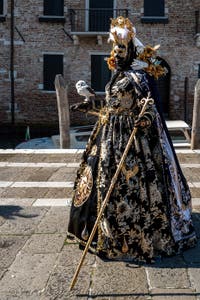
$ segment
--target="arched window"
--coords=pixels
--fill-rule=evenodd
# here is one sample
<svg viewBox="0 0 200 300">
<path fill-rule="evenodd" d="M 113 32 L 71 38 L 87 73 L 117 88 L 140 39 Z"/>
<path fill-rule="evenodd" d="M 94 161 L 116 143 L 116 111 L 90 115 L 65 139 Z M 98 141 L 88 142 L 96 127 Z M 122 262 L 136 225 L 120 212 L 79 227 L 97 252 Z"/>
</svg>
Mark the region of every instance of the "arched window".
<svg viewBox="0 0 200 300">
<path fill-rule="evenodd" d="M 169 105 L 170 87 L 170 81 L 171 73 L 170 68 L 168 64 L 165 60 L 160 57 L 157 57 L 158 60 L 161 61 L 161 66 L 166 68 L 167 70 L 167 74 L 164 76 L 160 77 L 157 81 L 157 85 L 160 98 L 160 106 L 163 113 L 165 117 L 169 117 Z"/>
</svg>

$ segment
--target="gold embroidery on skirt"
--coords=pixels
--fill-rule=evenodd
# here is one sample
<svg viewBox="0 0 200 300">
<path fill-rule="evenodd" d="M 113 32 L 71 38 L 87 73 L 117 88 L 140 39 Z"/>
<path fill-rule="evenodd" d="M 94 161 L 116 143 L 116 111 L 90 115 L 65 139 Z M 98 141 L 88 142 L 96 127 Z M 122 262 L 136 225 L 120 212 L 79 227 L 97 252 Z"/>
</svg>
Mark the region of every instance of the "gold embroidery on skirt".
<svg viewBox="0 0 200 300">
<path fill-rule="evenodd" d="M 96 156 L 97 152 L 97 145 L 95 144 L 94 146 L 93 144 L 90 155 L 92 156 Z"/>
<path fill-rule="evenodd" d="M 122 249 L 122 253 L 127 253 L 129 249 L 125 236 L 124 237 Z"/>
<path fill-rule="evenodd" d="M 127 170 L 124 164 L 122 167 L 122 171 L 124 174 L 126 178 L 127 183 L 128 182 L 130 178 L 134 176 L 138 173 L 139 169 L 140 168 L 136 165 L 134 166 L 132 170 Z"/>
<path fill-rule="evenodd" d="M 82 173 L 77 185 L 74 198 L 74 206 L 77 207 L 81 206 L 82 204 L 86 202 L 90 195 L 92 190 L 93 184 L 93 180 L 91 167 L 90 166 L 86 166 Z"/>
</svg>

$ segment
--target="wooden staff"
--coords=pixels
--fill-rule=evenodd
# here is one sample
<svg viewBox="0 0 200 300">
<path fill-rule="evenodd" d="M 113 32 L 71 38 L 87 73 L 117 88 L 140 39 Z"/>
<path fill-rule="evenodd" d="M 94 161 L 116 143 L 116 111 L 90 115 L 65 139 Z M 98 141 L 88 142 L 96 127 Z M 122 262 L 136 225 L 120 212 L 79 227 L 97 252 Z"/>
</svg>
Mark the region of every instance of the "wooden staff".
<svg viewBox="0 0 200 300">
<path fill-rule="evenodd" d="M 116 182 L 125 160 L 129 150 L 131 146 L 135 135 L 137 131 L 137 127 L 134 127 L 128 142 L 125 149 L 118 166 L 114 175 L 111 181 L 111 183 L 108 190 L 106 195 L 103 201 L 98 215 L 94 225 L 91 233 L 87 242 L 80 261 L 72 280 L 70 287 L 70 291 L 72 290 L 75 285 L 79 273 L 84 260 L 94 236 L 98 226 L 100 220 L 102 216 L 107 204 L 112 191 Z M 141 105 L 143 105 L 142 109 L 139 115 L 139 119 L 143 116 L 146 109 L 149 104 L 153 105 L 154 101 L 154 100 L 148 96 L 148 98 L 144 98 L 140 101 Z"/>
</svg>

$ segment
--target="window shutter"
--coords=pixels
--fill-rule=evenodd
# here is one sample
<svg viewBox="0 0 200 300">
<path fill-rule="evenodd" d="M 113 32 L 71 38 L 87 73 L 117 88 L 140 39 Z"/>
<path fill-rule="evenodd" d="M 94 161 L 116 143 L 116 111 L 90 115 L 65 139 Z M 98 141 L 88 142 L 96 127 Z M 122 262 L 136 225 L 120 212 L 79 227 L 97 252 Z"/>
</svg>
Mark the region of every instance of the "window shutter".
<svg viewBox="0 0 200 300">
<path fill-rule="evenodd" d="M 62 16 L 64 15 L 64 1 L 62 0 L 44 0 L 44 15 Z"/>
<path fill-rule="evenodd" d="M 92 55 L 91 58 L 91 85 L 94 90 L 98 92 L 105 92 L 105 85 L 109 82 L 111 73 L 107 66 L 107 64 L 105 60 L 104 61 L 105 56 L 103 55 Z"/>
<path fill-rule="evenodd" d="M 165 1 L 163 0 L 144 0 L 144 16 L 160 16 L 160 17 L 165 15 Z"/>
<path fill-rule="evenodd" d="M 0 15 L 3 15 L 3 4 L 4 0 L 0 0 Z"/>
<path fill-rule="evenodd" d="M 62 74 L 63 76 L 63 55 L 49 55 L 45 54 L 44 57 L 43 74 L 43 78 L 44 90 L 48 90 L 52 91 L 55 90 L 54 82 L 55 80 L 55 76 L 58 74 Z"/>
<path fill-rule="evenodd" d="M 94 0 L 90 0 L 90 8 L 111 8 L 112 10 L 113 6 L 113 0 L 104 0 L 98 1 Z"/>
</svg>

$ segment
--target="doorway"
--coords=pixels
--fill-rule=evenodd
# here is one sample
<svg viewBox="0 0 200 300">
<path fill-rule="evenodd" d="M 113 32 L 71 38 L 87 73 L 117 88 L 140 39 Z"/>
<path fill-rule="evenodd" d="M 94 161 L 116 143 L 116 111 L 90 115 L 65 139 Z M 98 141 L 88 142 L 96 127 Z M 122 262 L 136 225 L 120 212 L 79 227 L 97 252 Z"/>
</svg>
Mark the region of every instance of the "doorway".
<svg viewBox="0 0 200 300">
<path fill-rule="evenodd" d="M 160 107 L 165 117 L 168 118 L 169 116 L 169 107 L 170 89 L 170 84 L 171 72 L 170 67 L 166 61 L 160 57 L 157 57 L 157 58 L 160 62 L 160 64 L 161 66 L 166 68 L 167 69 L 167 73 L 165 76 L 161 76 L 157 81 L 157 86 L 160 98 Z"/>
</svg>

